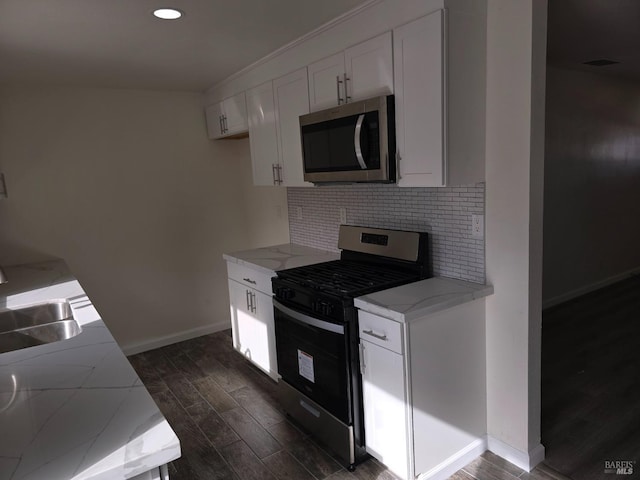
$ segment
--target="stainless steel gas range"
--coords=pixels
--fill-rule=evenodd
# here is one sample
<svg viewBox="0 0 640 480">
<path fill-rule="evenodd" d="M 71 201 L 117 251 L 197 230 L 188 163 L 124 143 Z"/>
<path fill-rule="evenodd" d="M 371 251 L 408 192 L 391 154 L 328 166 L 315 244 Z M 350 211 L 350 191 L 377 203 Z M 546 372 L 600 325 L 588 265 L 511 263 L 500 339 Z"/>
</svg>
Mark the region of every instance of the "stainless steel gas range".
<svg viewBox="0 0 640 480">
<path fill-rule="evenodd" d="M 338 246 L 342 252 L 339 260 L 279 271 L 272 280 L 278 371 L 282 378 L 279 389 L 282 403 L 288 414 L 334 451 L 346 466 L 352 469 L 366 456 L 362 401 L 362 382 L 360 370 L 357 310 L 353 301 L 356 297 L 429 277 L 428 237 L 426 233 L 378 229 L 341 225 Z"/>
</svg>

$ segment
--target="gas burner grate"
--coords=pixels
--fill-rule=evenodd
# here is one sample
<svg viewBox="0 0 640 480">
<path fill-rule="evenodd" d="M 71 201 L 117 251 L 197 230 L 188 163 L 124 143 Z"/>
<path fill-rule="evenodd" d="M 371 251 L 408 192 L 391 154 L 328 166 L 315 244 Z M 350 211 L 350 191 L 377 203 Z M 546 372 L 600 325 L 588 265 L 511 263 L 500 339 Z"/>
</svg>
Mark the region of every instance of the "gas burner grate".
<svg viewBox="0 0 640 480">
<path fill-rule="evenodd" d="M 409 282 L 419 278 L 417 274 L 406 270 L 402 270 L 383 265 L 369 264 L 345 260 L 337 260 L 285 270 L 278 272 L 278 276 L 294 282 L 304 287 L 308 287 L 326 293 L 341 296 L 354 297 Z"/>
</svg>

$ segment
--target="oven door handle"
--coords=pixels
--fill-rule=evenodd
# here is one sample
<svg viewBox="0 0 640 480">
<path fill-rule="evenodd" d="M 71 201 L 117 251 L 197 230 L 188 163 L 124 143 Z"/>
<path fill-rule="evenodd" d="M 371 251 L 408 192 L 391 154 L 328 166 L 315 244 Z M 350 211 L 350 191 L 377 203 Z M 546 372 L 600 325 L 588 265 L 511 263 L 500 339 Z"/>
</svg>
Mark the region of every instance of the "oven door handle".
<svg viewBox="0 0 640 480">
<path fill-rule="evenodd" d="M 296 311 L 283 305 L 274 298 L 273 300 L 273 304 L 275 308 L 298 322 L 304 324 L 312 326 L 327 331 L 340 334 L 344 334 L 344 326 L 321 320 Z"/>
</svg>

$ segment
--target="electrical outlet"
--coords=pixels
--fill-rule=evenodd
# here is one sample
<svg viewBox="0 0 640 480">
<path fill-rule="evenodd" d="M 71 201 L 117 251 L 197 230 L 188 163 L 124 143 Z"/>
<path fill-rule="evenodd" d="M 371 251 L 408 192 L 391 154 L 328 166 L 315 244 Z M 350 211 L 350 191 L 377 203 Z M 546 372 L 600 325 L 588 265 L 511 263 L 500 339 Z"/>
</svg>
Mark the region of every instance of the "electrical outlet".
<svg viewBox="0 0 640 480">
<path fill-rule="evenodd" d="M 297 206 L 299 207 L 296 207 L 296 214 L 297 220 L 302 220 L 303 218 L 303 211 L 301 206 Z"/>
<path fill-rule="evenodd" d="M 342 207 L 339 208 L 340 224 L 346 224 L 347 222 L 347 213 L 346 208 Z"/>
<path fill-rule="evenodd" d="M 481 239 L 484 238 L 484 215 L 472 214 L 472 222 L 471 231 L 472 237 Z"/>
</svg>

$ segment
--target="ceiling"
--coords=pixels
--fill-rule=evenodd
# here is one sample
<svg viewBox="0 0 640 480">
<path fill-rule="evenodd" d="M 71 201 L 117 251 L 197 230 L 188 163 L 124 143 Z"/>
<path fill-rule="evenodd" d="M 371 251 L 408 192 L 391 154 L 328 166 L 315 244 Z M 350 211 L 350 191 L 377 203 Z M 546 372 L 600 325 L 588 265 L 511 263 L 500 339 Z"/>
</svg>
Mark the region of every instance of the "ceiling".
<svg viewBox="0 0 640 480">
<path fill-rule="evenodd" d="M 365 2 L 360 0 L 29 0 L 0 0 L 0 83 L 43 84 L 202 91 L 269 53 L 343 13 Z M 640 0 L 548 0 L 548 61 L 553 65 L 640 78 Z M 151 15 L 152 9 L 171 5 L 187 13 L 180 21 L 159 21 Z M 583 62 L 602 58 L 616 60 L 622 63 L 603 67 L 586 67 Z"/>
<path fill-rule="evenodd" d="M 19 83 L 201 91 L 293 40 L 360 4 L 363 0 L 55 0 L 0 0 L 0 83 Z M 176 21 L 158 20 L 150 14 L 155 8 L 172 6 L 185 12 L 183 19 Z"/>
<path fill-rule="evenodd" d="M 623 76 L 640 80 L 640 0 L 548 0 L 548 31 L 547 60 L 550 64 L 562 67 Z M 584 65 L 584 62 L 599 59 L 608 59 L 620 62 L 619 64 L 597 67 Z"/>
</svg>

